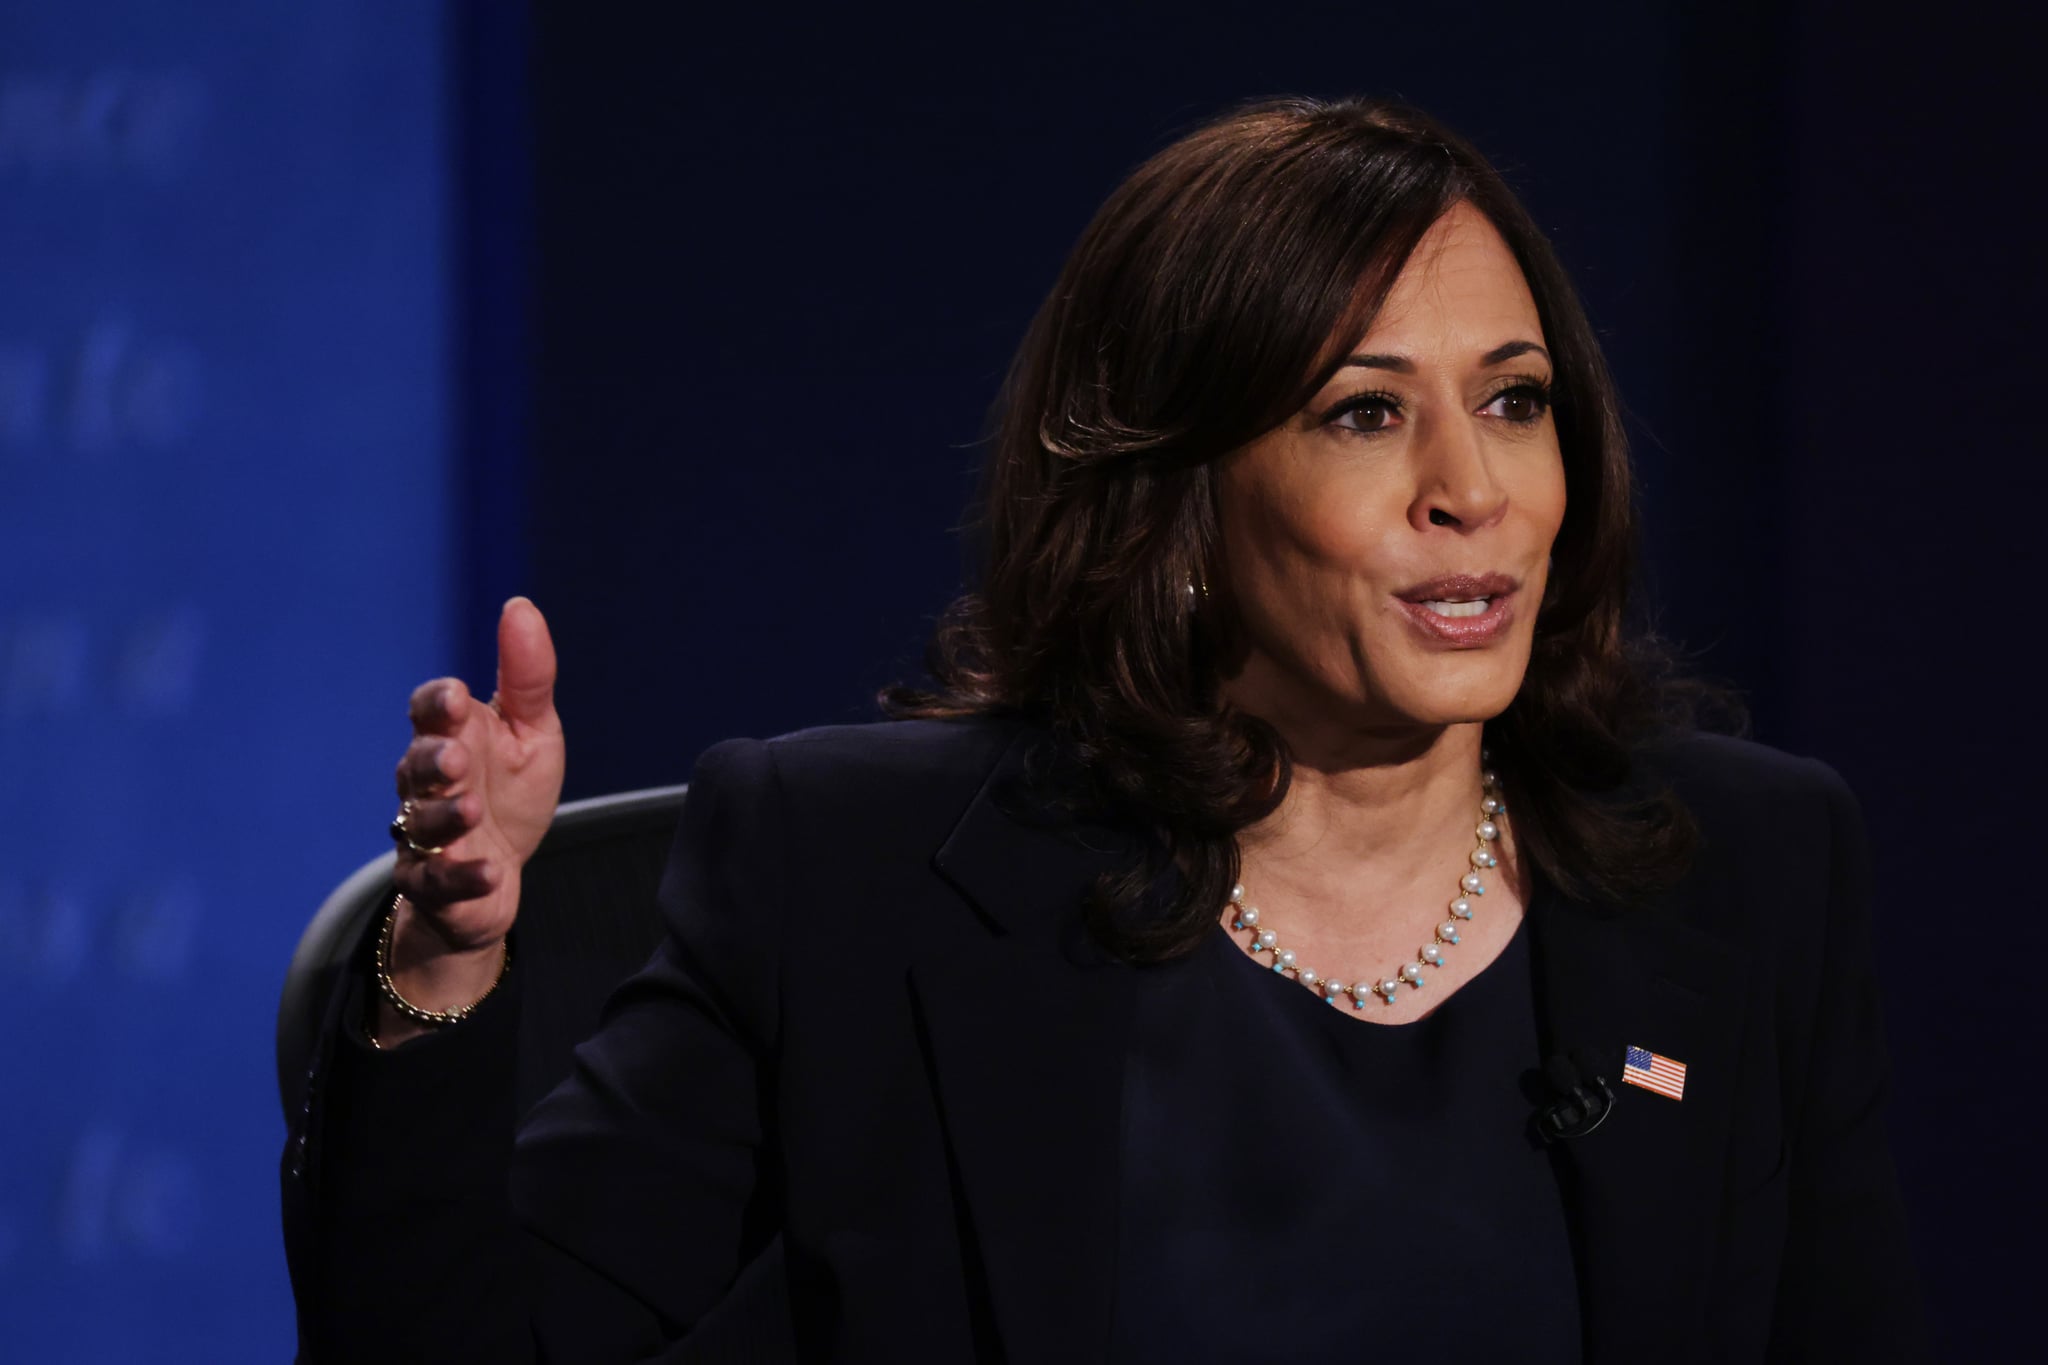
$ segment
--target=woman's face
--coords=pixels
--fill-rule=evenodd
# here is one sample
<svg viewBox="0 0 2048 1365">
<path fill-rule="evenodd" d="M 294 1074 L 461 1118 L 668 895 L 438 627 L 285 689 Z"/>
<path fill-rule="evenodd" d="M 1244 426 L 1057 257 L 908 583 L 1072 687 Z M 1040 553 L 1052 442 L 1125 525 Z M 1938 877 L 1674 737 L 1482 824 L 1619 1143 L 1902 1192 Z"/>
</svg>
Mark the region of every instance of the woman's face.
<svg viewBox="0 0 2048 1365">
<path fill-rule="evenodd" d="M 1367 335 L 1350 348 L 1349 360 L 1299 414 L 1220 463 L 1219 508 L 1227 574 L 1247 654 L 1224 688 L 1229 700 L 1291 732 L 1333 723 L 1347 729 L 1412 729 L 1488 719 L 1508 707 L 1524 678 L 1553 542 L 1567 505 L 1563 464 L 1547 397 L 1552 372 L 1533 297 L 1505 242 L 1484 216 L 1461 202 L 1435 223 L 1403 269 Z"/>
</svg>

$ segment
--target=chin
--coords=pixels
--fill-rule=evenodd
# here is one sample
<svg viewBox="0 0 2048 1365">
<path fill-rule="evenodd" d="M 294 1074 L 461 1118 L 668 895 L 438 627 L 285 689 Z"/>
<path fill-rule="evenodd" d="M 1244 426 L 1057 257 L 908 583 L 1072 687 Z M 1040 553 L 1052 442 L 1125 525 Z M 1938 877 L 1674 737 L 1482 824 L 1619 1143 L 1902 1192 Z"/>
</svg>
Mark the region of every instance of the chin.
<svg viewBox="0 0 2048 1365">
<path fill-rule="evenodd" d="M 1498 704 L 1478 703 L 1455 707 L 1440 705 L 1419 707 L 1410 715 L 1417 725 L 1432 728 L 1447 727 L 1466 724 L 1481 724 L 1490 721 L 1505 711 L 1512 697 Z"/>
<path fill-rule="evenodd" d="M 1520 688 L 1523 674 L 1519 669 L 1510 676 L 1429 680 L 1420 678 L 1405 686 L 1390 688 L 1381 694 L 1391 707 L 1422 725 L 1441 726 L 1484 722 L 1499 716 L 1512 704 Z"/>
</svg>

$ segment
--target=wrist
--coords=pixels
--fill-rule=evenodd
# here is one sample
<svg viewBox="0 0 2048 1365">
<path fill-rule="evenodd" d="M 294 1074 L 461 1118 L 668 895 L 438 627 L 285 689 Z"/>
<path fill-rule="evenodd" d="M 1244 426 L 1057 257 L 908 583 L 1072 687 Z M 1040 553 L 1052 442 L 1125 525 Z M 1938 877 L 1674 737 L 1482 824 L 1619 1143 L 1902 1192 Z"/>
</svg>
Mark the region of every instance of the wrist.
<svg viewBox="0 0 2048 1365">
<path fill-rule="evenodd" d="M 367 1040 L 375 1047 L 395 1046 L 448 1025 L 461 1022 L 497 988 L 510 964 L 509 938 L 502 937 L 472 946 L 452 947 L 431 917 L 419 913 L 403 896 L 397 896 L 377 927 L 375 989 L 366 1026 Z"/>
<path fill-rule="evenodd" d="M 502 941 L 483 948 L 463 951 L 423 950 L 410 955 L 394 940 L 388 975 L 391 986 L 407 1003 L 426 1013 L 455 1013 L 477 1004 L 492 988 L 500 976 L 507 950 Z M 397 1006 L 387 999 L 382 1002 L 396 1011 Z"/>
<path fill-rule="evenodd" d="M 426 1010 L 455 1010 L 479 996 L 497 975 L 506 937 L 501 935 L 476 941 L 455 940 L 433 917 L 422 912 L 401 893 L 387 912 L 388 923 L 379 926 L 385 937 L 385 965 L 393 981 L 409 1001 Z M 511 917 L 486 909 L 478 918 L 509 923 Z M 519 886 L 515 877 L 511 886 L 499 889 L 493 900 L 509 891 L 515 905 Z M 452 1000 L 442 998 L 472 986 L 467 995 Z"/>
</svg>

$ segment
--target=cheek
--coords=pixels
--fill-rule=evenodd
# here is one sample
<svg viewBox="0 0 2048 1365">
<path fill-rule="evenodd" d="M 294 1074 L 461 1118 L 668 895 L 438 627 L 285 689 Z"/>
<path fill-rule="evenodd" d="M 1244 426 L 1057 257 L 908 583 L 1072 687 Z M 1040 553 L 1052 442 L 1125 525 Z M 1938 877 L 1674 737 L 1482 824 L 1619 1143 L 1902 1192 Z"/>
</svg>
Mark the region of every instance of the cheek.
<svg viewBox="0 0 2048 1365">
<path fill-rule="evenodd" d="M 1365 477 L 1328 477 L 1314 480 L 1303 479 L 1260 490 L 1249 503 L 1246 530 L 1260 557 L 1275 569 L 1290 575 L 1376 576 L 1376 569 L 1387 562 L 1405 527 L 1403 496 Z"/>
<path fill-rule="evenodd" d="M 1542 584 L 1541 592 L 1531 595 L 1539 602 L 1548 603 L 1551 573 L 1549 558 L 1562 525 L 1567 507 L 1567 488 L 1561 457 L 1554 455 L 1548 463 L 1530 471 L 1525 487 L 1516 490 L 1526 529 L 1525 556 L 1535 581 Z M 1533 613 L 1518 624 L 1533 633 L 1535 621 Z"/>
<path fill-rule="evenodd" d="M 1404 629 L 1387 596 L 1403 572 L 1399 550 L 1406 528 L 1400 497 L 1389 498 L 1384 490 L 1332 480 L 1306 496 L 1267 500 L 1257 516 L 1244 519 L 1251 559 L 1242 565 L 1240 609 L 1251 640 L 1268 653 L 1292 660 L 1292 666 L 1323 677 L 1333 686 L 1348 687 L 1362 655 L 1376 660 L 1382 656 L 1381 636 Z"/>
<path fill-rule="evenodd" d="M 1567 486 L 1561 454 L 1553 447 L 1546 458 L 1523 467 L 1510 495 L 1533 532 L 1541 534 L 1546 542 L 1554 539 L 1562 524 L 1567 504 Z"/>
</svg>

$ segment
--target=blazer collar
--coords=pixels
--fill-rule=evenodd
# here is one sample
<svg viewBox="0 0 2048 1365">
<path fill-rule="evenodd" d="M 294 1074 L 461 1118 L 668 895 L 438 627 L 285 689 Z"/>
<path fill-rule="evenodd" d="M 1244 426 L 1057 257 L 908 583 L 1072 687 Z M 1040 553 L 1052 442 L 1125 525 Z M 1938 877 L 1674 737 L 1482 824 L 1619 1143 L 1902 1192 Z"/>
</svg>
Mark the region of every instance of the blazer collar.
<svg viewBox="0 0 2048 1365">
<path fill-rule="evenodd" d="M 915 954 L 910 975 L 931 1051 L 940 1102 L 1001 1339 L 1014 1363 L 1106 1361 L 1112 1329 L 1123 1073 L 1133 1000 L 1132 973 L 1081 932 L 1079 907 L 1093 879 L 1139 852 L 1136 834 L 1061 822 L 1046 799 L 1044 730 L 1021 727 L 936 857 L 933 866 L 987 918 L 992 934 L 968 947 Z M 1616 1094 L 1611 1114 L 1595 1131 L 1551 1147 L 1572 1229 L 1588 1362 L 1683 1360 L 1695 1346 L 1712 1258 L 1736 1081 L 1745 979 L 1729 947 L 1688 925 L 1682 895 L 1626 911 L 1587 905 L 1544 891 L 1529 909 L 1540 1038 L 1546 1053 L 1587 1049 Z M 1687 1064 L 1683 1101 L 1621 1082 L 1620 1059 L 1631 1044 Z"/>
</svg>

